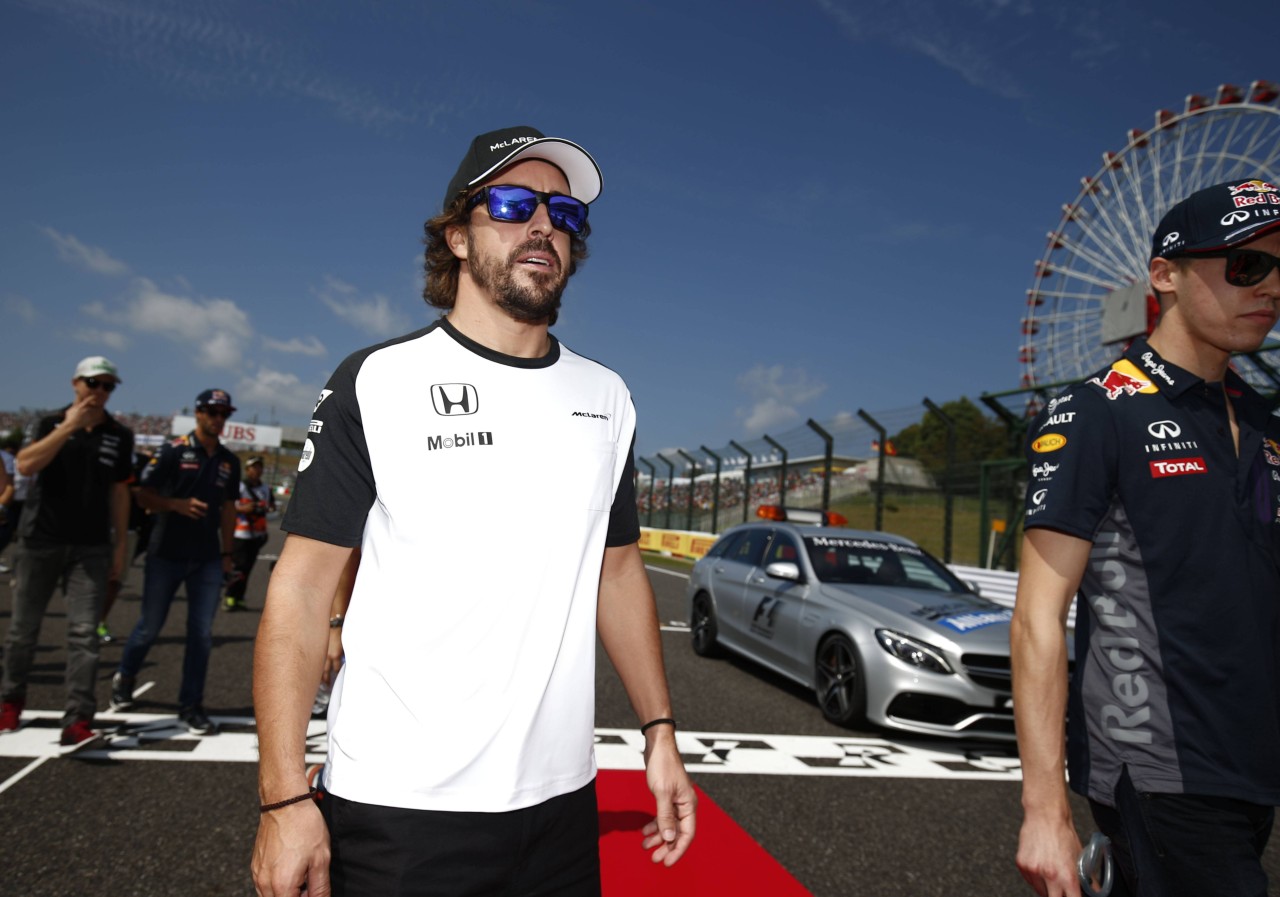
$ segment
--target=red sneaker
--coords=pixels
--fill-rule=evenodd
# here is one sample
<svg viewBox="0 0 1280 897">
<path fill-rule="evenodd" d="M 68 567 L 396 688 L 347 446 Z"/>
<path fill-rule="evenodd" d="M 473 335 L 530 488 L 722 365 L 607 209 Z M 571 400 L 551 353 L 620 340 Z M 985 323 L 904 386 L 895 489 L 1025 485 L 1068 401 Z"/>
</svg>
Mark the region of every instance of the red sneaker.
<svg viewBox="0 0 1280 897">
<path fill-rule="evenodd" d="M 5 701 L 0 707 L 0 732 L 5 731 L 12 731 L 18 729 L 20 724 L 20 716 L 24 706 L 24 702 L 20 701 Z"/>
<path fill-rule="evenodd" d="M 82 719 L 78 719 L 63 729 L 61 735 L 60 744 L 64 746 L 76 745 L 96 737 L 97 733 L 92 730 L 88 721 Z"/>
</svg>

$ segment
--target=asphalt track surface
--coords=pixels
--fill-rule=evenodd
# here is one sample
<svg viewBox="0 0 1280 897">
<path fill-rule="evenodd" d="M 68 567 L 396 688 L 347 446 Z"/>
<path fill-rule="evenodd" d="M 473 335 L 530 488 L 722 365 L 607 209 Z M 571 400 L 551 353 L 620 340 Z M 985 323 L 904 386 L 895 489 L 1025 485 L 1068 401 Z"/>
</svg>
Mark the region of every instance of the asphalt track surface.
<svg viewBox="0 0 1280 897">
<path fill-rule="evenodd" d="M 1009 747 L 905 738 L 880 730 L 849 731 L 824 722 L 810 693 L 741 661 L 696 658 L 684 629 L 684 578 L 654 569 L 664 648 L 686 763 L 700 788 L 816 897 L 948 895 L 954 897 L 1032 894 L 1012 865 L 1020 816 L 1017 761 Z M 250 612 L 219 615 L 205 704 L 211 715 L 228 723 L 223 735 L 199 740 L 174 727 L 186 605 L 180 598 L 138 682 L 152 682 L 110 750 L 64 755 L 55 747 L 63 695 L 65 615 L 56 597 L 45 622 L 22 731 L 0 736 L 0 894 L 10 897 L 49 895 L 252 895 L 248 864 L 257 822 L 256 766 L 252 761 L 251 652 L 270 565 L 260 562 L 249 585 Z M 600 651 L 596 704 L 602 768 L 634 762 L 634 719 L 622 689 Z M 136 619 L 142 567 L 135 565 L 109 622 L 121 637 Z M 105 712 L 110 677 L 123 647 L 118 640 L 103 646 L 98 700 Z M 1280 894 L 1280 836 L 1265 855 L 1274 894 Z M 0 578 L 0 631 L 7 632 L 12 595 L 7 576 Z M 1087 834 L 1087 809 L 1077 800 L 1077 825 Z M 123 718 L 102 712 L 99 725 L 119 724 Z M 267 552 L 277 551 L 282 537 L 275 532 Z"/>
</svg>

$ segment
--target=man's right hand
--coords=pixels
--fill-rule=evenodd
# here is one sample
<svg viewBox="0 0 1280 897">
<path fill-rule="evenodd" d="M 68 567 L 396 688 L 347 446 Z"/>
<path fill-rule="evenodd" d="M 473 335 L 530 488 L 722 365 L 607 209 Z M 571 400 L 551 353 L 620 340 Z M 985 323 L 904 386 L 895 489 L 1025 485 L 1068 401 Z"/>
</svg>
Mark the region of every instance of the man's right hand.
<svg viewBox="0 0 1280 897">
<path fill-rule="evenodd" d="M 308 897 L 328 897 L 331 893 L 329 875 L 330 850 L 327 828 L 317 806 L 311 801 L 305 801 L 262 814 L 253 853 L 252 872 L 258 897 L 299 897 L 300 893 Z"/>
<path fill-rule="evenodd" d="M 1083 848 L 1070 821 L 1038 821 L 1027 817 L 1021 828 L 1016 863 L 1021 874 L 1040 897 L 1080 897 L 1081 893 L 1077 871 L 1077 861 Z"/>
<path fill-rule="evenodd" d="M 208 507 L 207 503 L 195 497 L 190 497 L 185 499 L 176 499 L 177 503 L 174 510 L 183 516 L 194 519 L 200 519 L 204 517 Z"/>
<path fill-rule="evenodd" d="M 77 399 L 69 406 L 64 415 L 63 420 L 73 431 L 87 427 L 94 423 L 101 410 L 101 404 L 92 392 Z"/>
</svg>

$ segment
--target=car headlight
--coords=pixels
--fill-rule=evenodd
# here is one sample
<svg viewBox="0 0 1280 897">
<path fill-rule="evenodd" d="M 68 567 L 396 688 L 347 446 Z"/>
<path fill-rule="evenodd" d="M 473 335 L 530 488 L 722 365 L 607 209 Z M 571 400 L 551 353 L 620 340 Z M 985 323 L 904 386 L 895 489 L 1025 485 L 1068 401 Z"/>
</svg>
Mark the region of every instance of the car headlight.
<svg viewBox="0 0 1280 897">
<path fill-rule="evenodd" d="M 880 629 L 875 632 L 878 641 L 883 649 L 893 656 L 913 666 L 941 674 L 953 674 L 953 670 L 941 652 L 928 644 L 892 630 Z"/>
</svg>

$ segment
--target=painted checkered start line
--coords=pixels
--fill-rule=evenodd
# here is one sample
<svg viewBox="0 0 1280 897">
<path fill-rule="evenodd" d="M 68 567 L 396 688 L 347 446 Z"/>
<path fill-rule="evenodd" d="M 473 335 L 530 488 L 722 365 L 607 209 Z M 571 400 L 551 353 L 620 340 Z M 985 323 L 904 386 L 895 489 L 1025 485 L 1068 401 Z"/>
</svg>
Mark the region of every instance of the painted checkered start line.
<svg viewBox="0 0 1280 897">
<path fill-rule="evenodd" d="M 900 742 L 870 738 L 773 735 L 679 731 L 676 735 L 679 750 L 690 774 L 742 774 L 874 777 L 1019 781 L 1020 765 L 1011 745 Z M 102 737 L 73 749 L 58 746 L 61 713 L 54 711 L 28 711 L 20 730 L 0 735 L 0 756 L 51 759 L 73 754 L 81 757 L 119 760 L 257 763 L 258 757 L 254 718 L 214 716 L 223 733 L 210 737 L 191 736 L 175 716 L 137 713 L 101 713 L 94 722 Z M 643 737 L 634 729 L 596 729 L 596 757 L 601 770 L 643 770 Z M 313 719 L 308 726 L 307 763 L 323 763 L 326 749 L 326 721 Z"/>
</svg>

